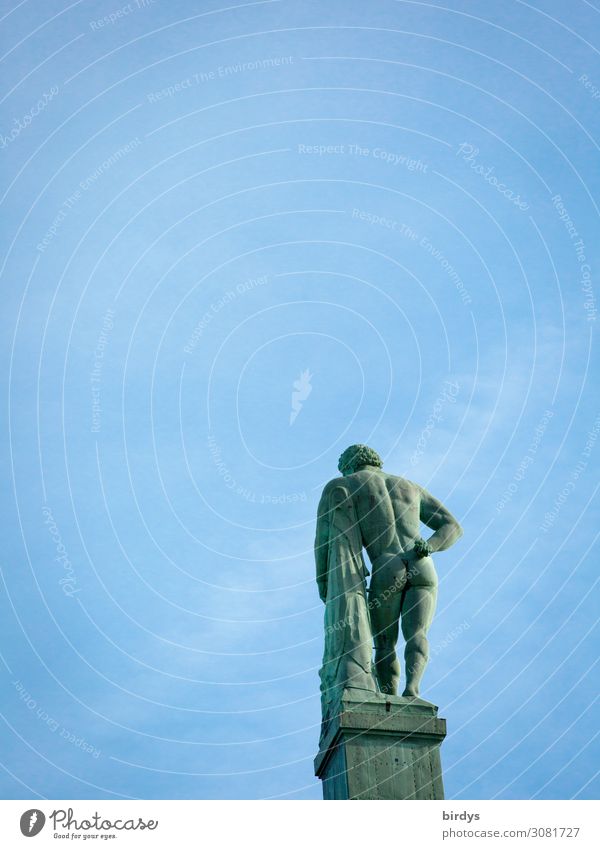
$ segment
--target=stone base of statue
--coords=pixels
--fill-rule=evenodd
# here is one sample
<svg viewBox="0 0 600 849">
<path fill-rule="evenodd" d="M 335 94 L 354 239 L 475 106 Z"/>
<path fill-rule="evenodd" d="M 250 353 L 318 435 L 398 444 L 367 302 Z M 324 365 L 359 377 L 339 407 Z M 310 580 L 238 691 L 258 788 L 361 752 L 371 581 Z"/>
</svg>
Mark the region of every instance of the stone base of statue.
<svg viewBox="0 0 600 849">
<path fill-rule="evenodd" d="M 440 746 L 446 734 L 446 721 L 438 717 L 436 706 L 419 698 L 387 696 L 356 689 L 345 689 L 323 730 L 318 754 L 315 760 L 315 774 L 321 779 L 324 799 L 398 800 L 403 799 L 444 799 L 440 753 Z"/>
</svg>

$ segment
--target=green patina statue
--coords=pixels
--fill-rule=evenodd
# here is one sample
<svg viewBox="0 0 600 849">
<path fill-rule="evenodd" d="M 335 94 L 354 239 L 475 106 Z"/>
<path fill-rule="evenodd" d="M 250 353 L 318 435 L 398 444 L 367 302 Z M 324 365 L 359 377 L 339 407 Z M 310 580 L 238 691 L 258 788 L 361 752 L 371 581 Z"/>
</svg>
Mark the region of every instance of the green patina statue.
<svg viewBox="0 0 600 849">
<path fill-rule="evenodd" d="M 338 467 L 343 476 L 331 480 L 325 487 L 319 504 L 315 548 L 317 579 L 320 597 L 325 603 L 325 651 L 320 675 L 324 724 L 330 718 L 331 708 L 345 691 L 368 699 L 376 693 L 396 695 L 400 679 L 400 666 L 396 652 L 400 624 L 406 645 L 404 654 L 406 679 L 403 696 L 418 698 L 420 684 L 428 659 L 427 633 L 434 614 L 437 592 L 437 578 L 431 554 L 448 548 L 463 535 L 459 523 L 441 503 L 417 483 L 383 472 L 380 455 L 366 445 L 351 445 L 341 455 Z M 369 573 L 363 561 L 362 547 L 368 552 L 372 573 L 368 592 L 365 581 Z M 420 522 L 434 530 L 427 542 L 420 537 Z M 375 649 L 374 669 L 372 662 L 373 644 Z"/>
</svg>

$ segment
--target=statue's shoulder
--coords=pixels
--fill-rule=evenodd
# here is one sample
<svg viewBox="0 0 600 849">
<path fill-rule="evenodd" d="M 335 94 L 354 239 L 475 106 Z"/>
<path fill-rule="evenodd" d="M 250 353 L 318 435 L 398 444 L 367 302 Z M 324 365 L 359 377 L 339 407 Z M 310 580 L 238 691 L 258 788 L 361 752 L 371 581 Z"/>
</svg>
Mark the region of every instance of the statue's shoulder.
<svg viewBox="0 0 600 849">
<path fill-rule="evenodd" d="M 388 489 L 394 489 L 405 493 L 418 494 L 420 493 L 420 488 L 418 484 L 406 478 L 399 476 L 385 473 L 385 477 Z"/>
<path fill-rule="evenodd" d="M 331 509 L 349 499 L 354 500 L 354 495 L 355 489 L 350 478 L 353 476 L 340 476 L 329 481 L 325 486 L 322 492 L 320 504 L 324 507 Z"/>
<path fill-rule="evenodd" d="M 332 491 L 339 487 L 344 487 L 348 492 L 350 489 L 347 478 L 340 476 L 330 480 L 323 489 L 322 493 L 322 497 L 326 497 L 331 494 Z"/>
</svg>

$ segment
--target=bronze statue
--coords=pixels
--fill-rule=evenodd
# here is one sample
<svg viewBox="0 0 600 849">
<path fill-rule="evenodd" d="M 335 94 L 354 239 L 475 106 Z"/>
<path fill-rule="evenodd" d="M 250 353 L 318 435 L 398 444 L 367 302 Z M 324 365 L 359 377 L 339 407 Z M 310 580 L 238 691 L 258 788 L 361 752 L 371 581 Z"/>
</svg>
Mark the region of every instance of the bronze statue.
<svg viewBox="0 0 600 849">
<path fill-rule="evenodd" d="M 396 653 L 400 624 L 406 645 L 404 654 L 406 678 L 403 696 L 418 698 L 420 684 L 428 659 L 428 632 L 436 606 L 437 578 L 431 554 L 448 548 L 463 535 L 459 523 L 439 501 L 417 483 L 383 472 L 380 455 L 366 445 L 351 445 L 341 455 L 338 467 L 343 476 L 331 480 L 325 487 L 319 504 L 315 548 L 317 579 L 320 597 L 325 603 L 325 651 L 320 675 L 324 724 L 330 716 L 331 707 L 347 690 L 366 699 L 377 692 L 396 696 L 400 679 L 400 666 Z M 362 547 L 367 551 L 373 571 L 367 593 L 366 580 L 369 573 L 363 561 Z M 427 541 L 420 537 L 420 522 L 435 531 Z M 375 664 L 372 668 L 373 643 L 375 650 Z"/>
</svg>

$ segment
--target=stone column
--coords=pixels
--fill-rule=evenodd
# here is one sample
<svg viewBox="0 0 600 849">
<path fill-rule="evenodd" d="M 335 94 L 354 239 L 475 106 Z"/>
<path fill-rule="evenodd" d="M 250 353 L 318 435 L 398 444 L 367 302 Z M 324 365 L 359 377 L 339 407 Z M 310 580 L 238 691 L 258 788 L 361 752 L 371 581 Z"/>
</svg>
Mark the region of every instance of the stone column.
<svg viewBox="0 0 600 849">
<path fill-rule="evenodd" d="M 369 800 L 444 799 L 440 753 L 440 746 L 446 734 L 446 721 L 437 716 L 438 707 L 418 698 L 366 694 L 365 691 L 347 689 L 339 701 L 331 719 L 324 728 L 318 754 L 315 760 L 315 773 L 322 781 L 323 799 L 364 799 Z"/>
</svg>

